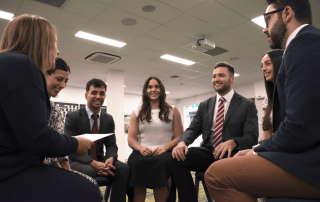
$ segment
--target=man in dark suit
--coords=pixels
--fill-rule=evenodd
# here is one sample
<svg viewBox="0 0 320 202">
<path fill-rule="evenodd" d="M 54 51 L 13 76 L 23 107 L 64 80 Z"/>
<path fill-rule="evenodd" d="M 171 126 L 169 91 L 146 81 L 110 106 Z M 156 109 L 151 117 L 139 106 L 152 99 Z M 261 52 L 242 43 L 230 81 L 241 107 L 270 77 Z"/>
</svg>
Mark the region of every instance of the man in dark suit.
<svg viewBox="0 0 320 202">
<path fill-rule="evenodd" d="M 126 202 L 126 194 L 129 183 L 130 175 L 130 171 L 129 166 L 124 163 L 117 160 L 117 148 L 115 134 L 113 134 L 97 141 L 88 153 L 82 156 L 79 156 L 75 154 L 70 154 L 70 167 L 73 169 L 88 175 L 94 178 L 97 174 L 105 177 L 113 181 L 112 192 L 110 202 Z M 75 136 L 87 133 L 97 134 L 114 133 L 115 127 L 114 121 L 111 115 L 101 111 L 101 107 L 106 97 L 106 86 L 105 82 L 99 79 L 92 79 L 87 83 L 85 96 L 87 101 L 87 106 L 74 112 L 69 112 L 66 117 L 65 128 L 65 135 Z M 104 155 L 104 145 L 106 152 Z"/>
<path fill-rule="evenodd" d="M 246 149 L 250 148 L 258 142 L 258 123 L 257 110 L 255 104 L 247 98 L 245 98 L 233 91 L 232 86 L 234 79 L 234 68 L 229 64 L 225 62 L 220 62 L 215 65 L 213 75 L 212 83 L 217 95 L 205 101 L 201 102 L 192 122 L 189 127 L 181 136 L 176 147 L 173 150 L 172 168 L 173 176 L 177 186 L 180 200 L 184 202 L 190 201 L 194 202 L 198 201 L 196 192 L 190 172 L 193 171 L 204 172 L 214 162 L 220 159 L 232 156 L 240 150 Z M 203 143 L 200 147 L 188 149 L 188 145 L 192 143 L 202 133 Z"/>
<path fill-rule="evenodd" d="M 266 28 L 262 31 L 268 38 L 271 48 L 276 49 L 280 48 L 285 50 L 283 60 L 278 74 L 274 93 L 273 124 L 274 135 L 267 139 L 262 141 L 254 149 L 239 152 L 235 158 L 223 160 L 209 167 L 206 173 L 205 178 L 210 194 L 216 202 L 225 201 L 244 201 L 253 202 L 258 197 L 280 197 L 303 198 L 313 198 L 320 199 L 320 159 L 318 155 L 320 151 L 319 118 L 320 111 L 319 102 L 320 83 L 319 79 L 320 71 L 319 59 L 320 53 L 320 30 L 312 26 L 311 8 L 308 0 L 266 0 L 269 5 L 265 14 Z"/>
</svg>

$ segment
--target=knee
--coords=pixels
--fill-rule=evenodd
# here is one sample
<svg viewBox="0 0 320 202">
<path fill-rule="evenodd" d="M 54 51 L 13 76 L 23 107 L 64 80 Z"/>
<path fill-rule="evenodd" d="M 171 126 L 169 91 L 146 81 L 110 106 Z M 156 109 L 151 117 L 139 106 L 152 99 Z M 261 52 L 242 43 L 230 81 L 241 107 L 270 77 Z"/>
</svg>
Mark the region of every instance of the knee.
<svg viewBox="0 0 320 202">
<path fill-rule="evenodd" d="M 223 174 L 221 173 L 221 169 L 219 165 L 215 165 L 215 163 L 213 163 L 207 170 L 205 173 L 204 178 L 204 180 L 208 188 L 210 187 L 212 189 L 219 187 L 221 187 L 223 183 L 223 180 L 220 179 L 223 179 Z"/>
<path fill-rule="evenodd" d="M 118 165 L 115 165 L 117 170 L 118 173 L 119 171 L 119 174 L 129 175 L 131 171 L 130 172 L 130 167 L 126 164 L 124 163 L 122 163 Z"/>
</svg>

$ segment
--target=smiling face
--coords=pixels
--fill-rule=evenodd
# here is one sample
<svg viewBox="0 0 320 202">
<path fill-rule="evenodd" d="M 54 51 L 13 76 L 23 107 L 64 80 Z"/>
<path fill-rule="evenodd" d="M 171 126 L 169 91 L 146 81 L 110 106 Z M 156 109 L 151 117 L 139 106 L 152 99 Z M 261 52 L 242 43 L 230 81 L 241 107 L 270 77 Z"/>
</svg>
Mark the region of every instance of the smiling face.
<svg viewBox="0 0 320 202">
<path fill-rule="evenodd" d="M 274 69 L 273 64 L 268 54 L 266 54 L 262 59 L 261 63 L 262 71 L 263 74 L 266 80 L 266 81 L 270 82 L 274 82 Z"/>
<path fill-rule="evenodd" d="M 214 70 L 213 74 L 213 78 L 212 81 L 213 87 L 217 92 L 220 96 L 224 96 L 226 94 L 231 91 L 233 82 L 234 82 L 234 76 L 230 76 L 230 73 L 227 67 L 218 67 Z"/>
<path fill-rule="evenodd" d="M 95 87 L 92 85 L 91 85 L 88 92 L 85 93 L 85 97 L 87 101 L 87 105 L 89 109 L 93 111 L 93 112 L 100 111 L 100 109 L 103 104 L 106 97 L 106 90 L 103 86 L 99 87 Z"/>
<path fill-rule="evenodd" d="M 151 79 L 148 84 L 147 89 L 147 94 L 150 100 L 158 100 L 160 96 L 161 91 L 160 86 L 157 80 L 153 79 Z"/>
<path fill-rule="evenodd" d="M 69 72 L 58 69 L 56 69 L 54 73 L 50 74 L 51 75 L 46 74 L 45 79 L 46 77 L 47 88 L 47 92 L 48 90 L 49 97 L 56 97 L 61 90 L 65 88 L 69 79 Z"/>
<path fill-rule="evenodd" d="M 278 12 L 276 13 L 269 14 L 265 16 L 266 25 L 268 25 L 263 29 L 263 33 L 267 36 L 269 44 L 269 47 L 272 49 L 279 49 L 283 48 L 281 47 L 284 40 L 285 36 L 287 32 L 287 27 L 282 18 L 279 14 L 281 15 L 281 10 L 279 13 Z M 271 12 L 276 10 L 277 9 L 273 7 L 273 4 L 272 4 L 267 8 L 266 13 L 267 13 Z"/>
</svg>

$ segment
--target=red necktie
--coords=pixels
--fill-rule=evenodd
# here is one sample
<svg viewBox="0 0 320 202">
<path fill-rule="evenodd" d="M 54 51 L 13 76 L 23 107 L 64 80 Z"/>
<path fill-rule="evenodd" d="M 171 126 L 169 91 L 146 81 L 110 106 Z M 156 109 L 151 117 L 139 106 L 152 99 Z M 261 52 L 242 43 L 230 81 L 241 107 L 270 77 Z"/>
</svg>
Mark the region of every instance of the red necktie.
<svg viewBox="0 0 320 202">
<path fill-rule="evenodd" d="M 99 134 L 98 123 L 97 118 L 100 116 L 96 114 L 92 114 L 92 118 L 94 119 L 94 123 L 92 127 L 92 134 Z M 94 160 L 98 160 L 96 155 L 97 151 L 97 141 L 95 141 L 93 146 L 92 147 L 90 151 L 90 155 Z"/>
<path fill-rule="evenodd" d="M 220 103 L 218 107 L 217 113 L 215 126 L 214 131 L 213 143 L 213 147 L 216 148 L 222 141 L 222 133 L 224 118 L 224 102 L 225 100 L 222 96 L 219 100 Z"/>
</svg>

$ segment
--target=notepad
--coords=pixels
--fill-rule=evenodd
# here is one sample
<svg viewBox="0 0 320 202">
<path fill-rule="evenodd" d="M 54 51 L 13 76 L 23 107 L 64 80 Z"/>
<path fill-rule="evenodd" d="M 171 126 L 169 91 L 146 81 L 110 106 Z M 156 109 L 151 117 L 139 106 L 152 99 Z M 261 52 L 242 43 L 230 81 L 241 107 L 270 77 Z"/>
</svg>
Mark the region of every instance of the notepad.
<svg viewBox="0 0 320 202">
<path fill-rule="evenodd" d="M 109 133 L 107 134 L 86 134 L 75 136 L 78 137 L 83 137 L 92 141 L 95 141 L 111 135 L 115 133 Z"/>
</svg>

